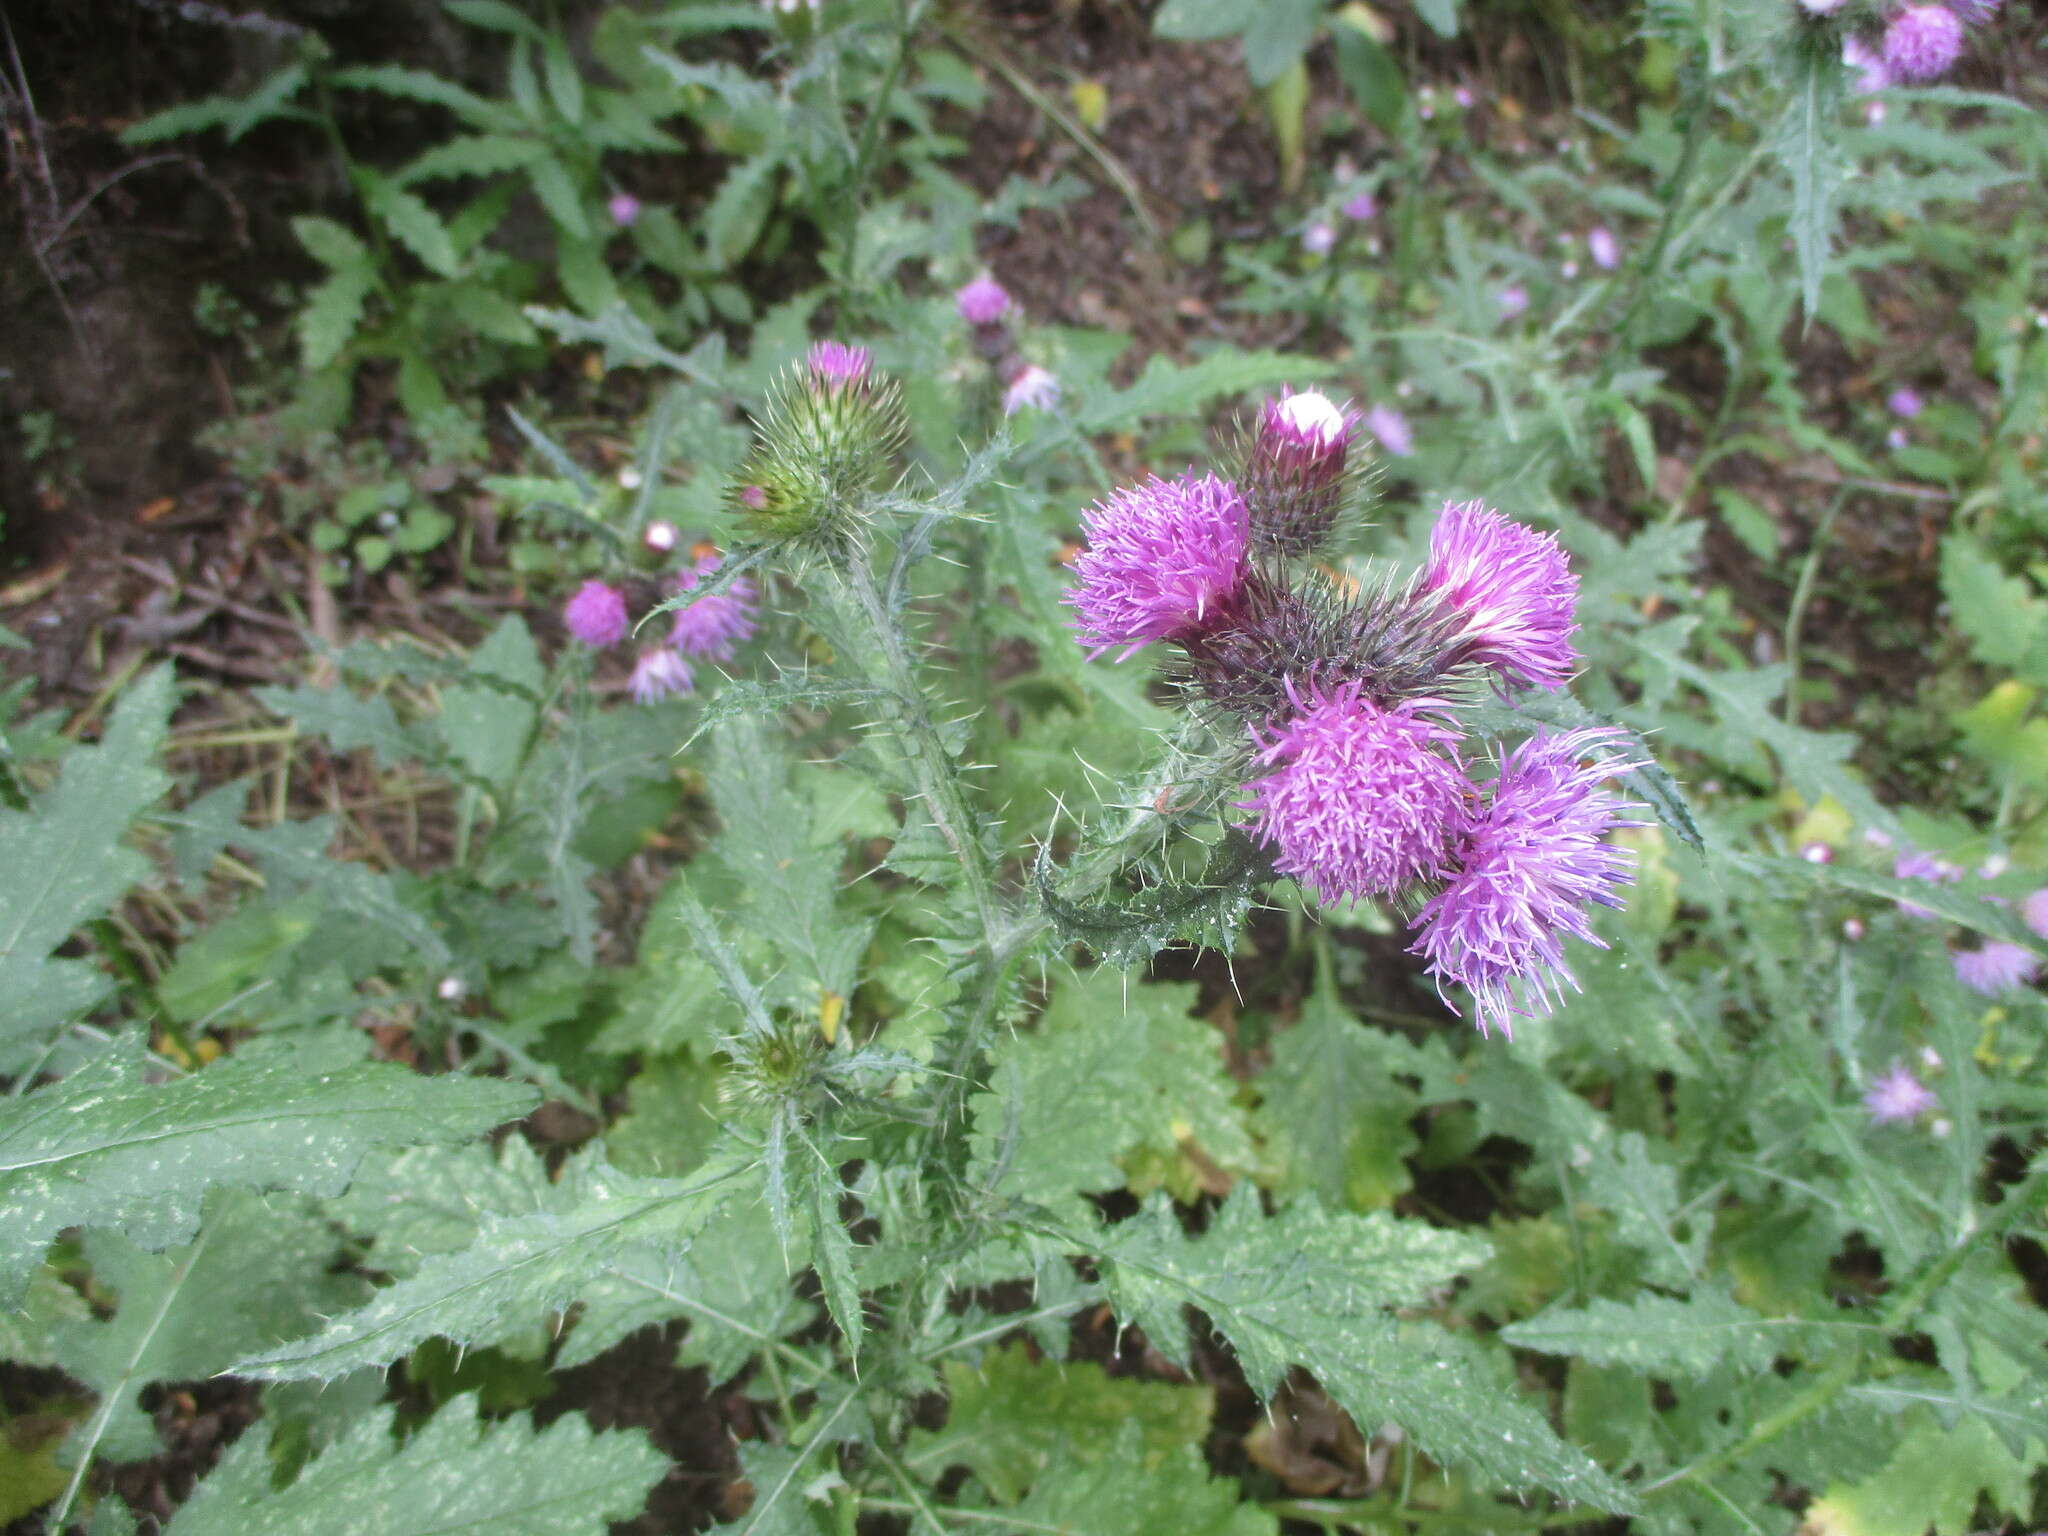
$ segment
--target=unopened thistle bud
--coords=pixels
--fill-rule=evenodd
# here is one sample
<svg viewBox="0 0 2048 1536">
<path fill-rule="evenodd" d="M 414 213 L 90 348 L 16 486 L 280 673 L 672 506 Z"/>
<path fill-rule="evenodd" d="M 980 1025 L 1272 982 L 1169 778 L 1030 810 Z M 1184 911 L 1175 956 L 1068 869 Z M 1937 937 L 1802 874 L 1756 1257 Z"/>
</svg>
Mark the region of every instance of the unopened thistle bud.
<svg viewBox="0 0 2048 1536">
<path fill-rule="evenodd" d="M 1239 481 L 1249 512 L 1254 551 L 1289 558 L 1313 553 L 1326 540 L 1356 488 L 1356 477 L 1348 473 L 1350 441 L 1356 418 L 1318 392 L 1290 393 L 1262 405 L 1256 426 L 1242 445 Z"/>
<path fill-rule="evenodd" d="M 874 373 L 867 349 L 827 340 L 814 346 L 802 366 L 784 373 L 774 384 L 757 424 L 757 442 L 730 496 L 736 513 L 753 536 L 776 543 L 812 539 L 834 544 L 854 536 L 865 517 L 867 499 L 884 483 L 908 429 L 896 383 Z"/>
</svg>

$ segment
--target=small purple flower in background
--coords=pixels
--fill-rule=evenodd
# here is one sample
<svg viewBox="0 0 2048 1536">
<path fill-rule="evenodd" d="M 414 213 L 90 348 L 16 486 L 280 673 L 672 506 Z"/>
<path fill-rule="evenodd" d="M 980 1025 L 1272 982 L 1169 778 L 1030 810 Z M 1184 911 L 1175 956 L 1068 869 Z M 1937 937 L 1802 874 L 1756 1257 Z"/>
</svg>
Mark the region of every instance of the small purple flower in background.
<svg viewBox="0 0 2048 1536">
<path fill-rule="evenodd" d="M 1452 94 L 1455 102 L 1462 109 L 1469 110 L 1475 105 L 1475 94 L 1469 86 L 1460 85 L 1454 89 Z"/>
<path fill-rule="evenodd" d="M 1852 916 L 1845 919 L 1842 925 L 1843 938 L 1850 942 L 1860 942 L 1866 935 L 1867 930 L 1864 922 L 1859 918 Z"/>
<path fill-rule="evenodd" d="M 586 580 L 565 605 L 563 616 L 565 624 L 575 639 L 594 649 L 605 649 L 621 640 L 630 628 L 624 598 L 619 591 L 599 580 Z"/>
<path fill-rule="evenodd" d="M 1464 652 L 1460 659 L 1491 667 L 1511 685 L 1561 689 L 1577 664 L 1573 643 L 1578 583 L 1554 534 L 1540 534 L 1476 502 L 1446 504 L 1432 532 L 1430 557 L 1423 575 L 1423 589 L 1438 594 L 1461 618 L 1458 642 Z"/>
<path fill-rule="evenodd" d="M 1061 386 L 1056 376 L 1047 369 L 1034 365 L 1026 365 L 1011 381 L 1004 391 L 1003 408 L 1006 415 L 1013 416 L 1027 408 L 1050 412 L 1061 398 Z"/>
<path fill-rule="evenodd" d="M 675 612 L 668 643 L 683 653 L 719 661 L 731 661 L 737 644 L 755 633 L 756 586 L 748 577 L 737 577 L 721 591 L 702 597 Z M 678 594 L 694 590 L 702 580 L 720 567 L 723 558 L 714 552 L 697 558 L 693 568 L 678 572 L 672 579 L 672 589 Z"/>
<path fill-rule="evenodd" d="M 1937 1105 L 1937 1098 L 1905 1065 L 1896 1065 L 1891 1070 L 1877 1078 L 1863 1096 L 1863 1102 L 1874 1123 L 1885 1124 L 1914 1120 Z"/>
<path fill-rule="evenodd" d="M 1118 490 L 1083 516 L 1083 531 L 1090 547 L 1073 562 L 1079 584 L 1061 599 L 1077 609 L 1075 628 L 1091 656 L 1122 646 L 1124 658 L 1148 643 L 1190 633 L 1229 606 L 1246 576 L 1250 533 L 1247 507 L 1235 486 L 1213 476 L 1196 477 L 1191 472 L 1170 482 L 1153 476 L 1140 486 Z"/>
<path fill-rule="evenodd" d="M 1923 398 L 1910 387 L 1902 386 L 1893 390 L 1887 397 L 1887 408 L 1896 416 L 1909 419 L 1918 416 L 1924 408 Z"/>
<path fill-rule="evenodd" d="M 1834 849 L 1825 842 L 1815 841 L 1804 845 L 1799 851 L 1799 856 L 1805 861 L 1818 865 L 1832 864 L 1834 857 Z"/>
<path fill-rule="evenodd" d="M 1369 192 L 1362 192 L 1345 201 L 1340 210 L 1346 218 L 1356 222 L 1365 222 L 1374 219 L 1378 212 L 1378 205 L 1373 195 Z"/>
<path fill-rule="evenodd" d="M 1336 245 L 1337 233 L 1335 227 L 1325 220 L 1318 220 L 1307 226 L 1300 237 L 1303 249 L 1314 255 L 1327 255 Z"/>
<path fill-rule="evenodd" d="M 642 206 L 638 199 L 627 193 L 621 192 L 612 196 L 607 203 L 607 210 L 614 224 L 620 227 L 628 227 L 634 224 L 642 212 Z"/>
<path fill-rule="evenodd" d="M 1462 868 L 1416 918 L 1422 934 L 1410 950 L 1424 957 L 1441 994 L 1447 984 L 1465 987 L 1471 994 L 1482 1034 L 1494 1023 L 1512 1038 L 1511 1018 L 1552 1011 L 1564 986 L 1577 986 L 1562 954 L 1566 934 L 1605 948 L 1588 923 L 1587 903 L 1620 906 L 1617 890 L 1634 880 L 1633 854 L 1604 840 L 1614 828 L 1642 825 L 1624 814 L 1637 808 L 1600 788 L 1605 779 L 1642 764 L 1629 756 L 1601 757 L 1607 749 L 1626 752 L 1623 732 L 1590 728 L 1558 735 L 1539 733 L 1508 752 L 1495 782 L 1490 806 L 1474 820 L 1458 861 Z"/>
<path fill-rule="evenodd" d="M 1843 40 L 1842 59 L 1845 66 L 1858 72 L 1858 78 L 1853 89 L 1856 94 L 1869 94 L 1886 89 L 1893 82 L 1883 58 L 1859 38 L 1849 37 Z"/>
<path fill-rule="evenodd" d="M 2035 978 L 2040 968 L 2039 961 L 2032 952 L 2020 946 L 2002 941 L 1988 941 L 1980 949 L 1955 951 L 1952 961 L 1957 979 L 1964 985 L 1985 996 L 1995 996 L 2014 991 Z"/>
<path fill-rule="evenodd" d="M 680 538 L 679 531 L 674 523 L 664 520 L 656 520 L 648 524 L 643 531 L 641 538 L 642 545 L 648 552 L 659 555 L 668 554 L 676 548 Z"/>
<path fill-rule="evenodd" d="M 1406 419 L 1399 411 L 1385 405 L 1374 405 L 1364 414 L 1363 423 L 1368 431 L 1391 456 L 1408 457 L 1413 455 L 1413 441 L 1410 427 Z"/>
<path fill-rule="evenodd" d="M 1496 297 L 1502 318 L 1511 319 L 1518 317 L 1528 310 L 1530 301 L 1527 289 L 1519 284 L 1513 284 L 1501 290 Z"/>
<path fill-rule="evenodd" d="M 1568 281 L 1576 279 L 1580 270 L 1577 260 L 1568 259 L 1561 264 L 1559 269 L 1561 277 Z"/>
<path fill-rule="evenodd" d="M 1923 852 L 1914 852 L 1897 857 L 1892 871 L 1895 879 L 1951 883 L 1960 880 L 1962 871 L 1946 860 Z M 1937 913 L 1905 900 L 1898 900 L 1895 904 L 1902 914 L 1915 919 L 1928 921 L 1937 920 Z"/>
<path fill-rule="evenodd" d="M 2048 938 L 2048 887 L 2033 892 L 2022 900 L 2020 909 L 2022 918 L 2028 928 L 2039 937 Z"/>
<path fill-rule="evenodd" d="M 1274 868 L 1312 888 L 1325 906 L 1387 892 L 1442 871 L 1447 847 L 1464 826 L 1469 785 L 1457 764 L 1433 748 L 1457 742 L 1457 732 L 1419 717 L 1416 711 L 1441 706 L 1435 701 L 1410 701 L 1386 711 L 1361 695 L 1356 681 L 1323 692 L 1312 686 L 1305 699 L 1289 678 L 1286 691 L 1299 713 L 1266 736 L 1252 730 L 1260 761 L 1276 771 L 1247 785 L 1251 798 L 1240 807 L 1257 813 L 1254 835 L 1279 849 Z"/>
<path fill-rule="evenodd" d="M 1010 295 L 989 274 L 982 274 L 958 290 L 955 295 L 956 310 L 964 321 L 977 326 L 991 324 L 1000 319 L 1012 305 Z"/>
<path fill-rule="evenodd" d="M 1910 436 L 1903 427 L 1894 427 L 1886 433 L 1886 443 L 1889 448 L 1895 451 L 1906 447 L 1910 441 Z"/>
<path fill-rule="evenodd" d="M 1962 22 L 1953 11 L 1940 4 L 1909 4 L 1895 14 L 1887 27 L 1882 42 L 1883 60 L 1891 77 L 1919 82 L 1936 79 L 1954 65 L 1962 50 L 1964 35 Z"/>
<path fill-rule="evenodd" d="M 644 650 L 633 668 L 627 688 L 635 702 L 646 705 L 667 697 L 689 693 L 695 687 L 692 670 L 680 654 L 665 645 Z"/>
<path fill-rule="evenodd" d="M 821 380 L 833 384 L 845 384 L 860 381 L 867 376 L 872 366 L 872 355 L 867 348 L 829 340 L 814 344 L 807 357 L 808 368 Z"/>
<path fill-rule="evenodd" d="M 1588 251 L 1595 265 L 1604 271 L 1612 271 L 1618 268 L 1621 260 L 1619 243 L 1611 231 L 1604 226 L 1596 226 L 1587 236 Z"/>
</svg>

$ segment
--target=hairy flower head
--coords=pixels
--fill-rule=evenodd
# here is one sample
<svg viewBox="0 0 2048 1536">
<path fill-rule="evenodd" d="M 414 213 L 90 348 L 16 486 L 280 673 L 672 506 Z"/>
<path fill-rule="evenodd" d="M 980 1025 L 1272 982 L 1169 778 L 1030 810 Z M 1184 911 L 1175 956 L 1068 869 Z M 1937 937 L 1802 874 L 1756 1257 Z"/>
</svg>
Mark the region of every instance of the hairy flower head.
<svg viewBox="0 0 2048 1536">
<path fill-rule="evenodd" d="M 1619 242 L 1606 226 L 1597 226 L 1588 233 L 1587 244 L 1589 253 L 1596 266 L 1603 270 L 1612 271 L 1619 267 L 1621 258 Z"/>
<path fill-rule="evenodd" d="M 1423 711 L 1442 707 L 1437 701 L 1411 700 L 1391 710 L 1379 708 L 1354 682 L 1298 693 L 1290 679 L 1287 689 L 1299 712 L 1268 733 L 1251 731 L 1259 762 L 1275 770 L 1247 786 L 1250 797 L 1241 807 L 1256 812 L 1255 836 L 1278 849 L 1275 869 L 1310 886 L 1325 905 L 1385 894 L 1441 872 L 1451 840 L 1464 829 L 1470 786 L 1456 762 L 1437 749 L 1457 742 L 1457 732 L 1423 717 Z"/>
<path fill-rule="evenodd" d="M 1246 506 L 1235 485 L 1211 475 L 1196 477 L 1192 472 L 1170 481 L 1152 477 L 1140 486 L 1118 490 L 1083 516 L 1083 530 L 1090 546 L 1073 563 L 1079 583 L 1061 599 L 1077 609 L 1076 630 L 1092 656 L 1121 646 L 1126 656 L 1151 641 L 1171 639 L 1198 630 L 1221 615 L 1246 579 L 1250 529 Z"/>
<path fill-rule="evenodd" d="M 1369 191 L 1358 193 L 1347 200 L 1342 206 L 1340 211 L 1346 218 L 1356 222 L 1370 221 L 1376 217 L 1379 211 L 1375 197 Z"/>
<path fill-rule="evenodd" d="M 1006 415 L 1014 416 L 1024 409 L 1049 411 L 1058 404 L 1061 394 L 1061 386 L 1056 376 L 1045 368 L 1035 365 L 1026 365 L 1011 379 L 1004 392 L 1003 408 Z"/>
<path fill-rule="evenodd" d="M 621 640 L 630 628 L 624 597 L 619 591 L 602 581 L 593 579 L 584 582 L 566 604 L 563 611 L 564 623 L 574 638 L 593 649 L 605 649 Z"/>
<path fill-rule="evenodd" d="M 1918 416 L 1924 408 L 1924 401 L 1918 392 L 1907 386 L 1901 386 L 1889 392 L 1886 402 L 1888 410 L 1896 416 L 1909 419 Z"/>
<path fill-rule="evenodd" d="M 642 651 L 630 675 L 627 687 L 631 697 L 639 704 L 651 704 L 665 697 L 690 693 L 694 686 L 693 672 L 682 656 L 669 646 L 658 646 Z"/>
<path fill-rule="evenodd" d="M 1554 535 L 1540 534 L 1476 502 L 1446 504 L 1434 528 L 1423 584 L 1461 616 L 1461 659 L 1489 666 L 1509 685 L 1557 690 L 1565 684 L 1578 660 L 1570 639 L 1577 629 L 1574 615 L 1578 584 Z"/>
<path fill-rule="evenodd" d="M 1954 65 L 1962 50 L 1964 36 L 1962 20 L 1950 9 L 1942 4 L 1909 4 L 1897 12 L 1888 24 L 1882 40 L 1883 61 L 1893 78 L 1919 82 L 1936 79 Z"/>
<path fill-rule="evenodd" d="M 1875 1123 L 1884 1124 L 1914 1120 L 1937 1105 L 1937 1098 L 1905 1065 L 1897 1065 L 1877 1078 L 1863 1096 L 1863 1102 Z"/>
<path fill-rule="evenodd" d="M 2019 945 L 1996 940 L 1987 942 L 1977 949 L 1956 951 L 1951 957 L 1955 975 L 1962 984 L 1985 996 L 1997 996 L 2015 991 L 2031 981 L 2039 974 L 2040 962 L 2033 952 Z"/>
<path fill-rule="evenodd" d="M 841 385 L 865 380 L 872 368 L 872 355 L 867 348 L 825 339 L 814 344 L 807 356 L 807 366 L 819 380 Z"/>
<path fill-rule="evenodd" d="M 735 645 L 755 633 L 756 586 L 749 578 L 739 576 L 717 592 L 706 595 L 675 611 L 668 643 L 684 654 L 720 661 L 732 660 Z M 705 577 L 719 569 L 723 558 L 714 552 L 698 558 L 693 567 L 679 572 L 672 578 L 672 590 L 678 594 L 693 591 Z"/>
<path fill-rule="evenodd" d="M 1626 815 L 1635 808 L 1600 787 L 1609 776 L 1642 764 L 1627 755 L 1623 733 L 1598 727 L 1556 735 L 1539 733 L 1511 750 L 1502 762 L 1489 807 L 1472 819 L 1449 884 L 1420 911 L 1414 952 L 1424 957 L 1439 989 L 1452 984 L 1469 990 L 1482 1034 L 1494 1023 L 1511 1035 L 1511 1018 L 1552 1011 L 1564 985 L 1577 987 L 1562 951 L 1566 935 L 1604 946 L 1589 926 L 1587 904 L 1621 905 L 1618 889 L 1634 880 L 1633 855 L 1604 839 L 1615 828 L 1642 824 Z"/>
<path fill-rule="evenodd" d="M 999 320 L 1010 307 L 1011 299 L 1007 291 L 988 274 L 982 274 L 955 292 L 956 309 L 962 319 L 973 325 L 987 325 Z"/>
</svg>

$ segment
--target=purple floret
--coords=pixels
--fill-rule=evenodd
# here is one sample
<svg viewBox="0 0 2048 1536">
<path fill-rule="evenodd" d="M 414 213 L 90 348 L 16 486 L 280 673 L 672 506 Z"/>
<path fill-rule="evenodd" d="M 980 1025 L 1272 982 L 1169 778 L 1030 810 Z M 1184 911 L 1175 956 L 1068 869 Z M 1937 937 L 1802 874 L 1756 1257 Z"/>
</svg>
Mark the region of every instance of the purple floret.
<svg viewBox="0 0 2048 1536">
<path fill-rule="evenodd" d="M 1885 32 L 1882 43 L 1883 60 L 1890 74 L 1897 79 L 1919 81 L 1936 79 L 1954 65 L 1962 50 L 1964 34 L 1962 20 L 1944 4 L 1916 4 L 1903 7 L 1892 19 Z"/>
<path fill-rule="evenodd" d="M 600 580 L 586 580 L 565 606 L 563 616 L 566 626 L 575 639 L 594 649 L 605 649 L 616 643 L 626 635 L 630 626 L 623 594 Z"/>
<path fill-rule="evenodd" d="M 1924 852 L 1911 852 L 1895 859 L 1893 874 L 1896 879 L 1912 879 L 1943 883 L 1953 883 L 1961 879 L 1962 870 L 1948 861 Z M 1895 906 L 1905 916 L 1924 921 L 1936 920 L 1938 915 L 1931 910 L 1905 900 L 1898 900 Z"/>
<path fill-rule="evenodd" d="M 1387 453 L 1395 457 L 1407 457 L 1413 454 L 1413 441 L 1411 429 L 1405 417 L 1398 411 L 1385 405 L 1374 405 L 1364 413 L 1363 423 L 1372 436 L 1378 440 Z"/>
<path fill-rule="evenodd" d="M 1898 1065 L 1876 1079 L 1863 1096 L 1863 1102 L 1875 1123 L 1881 1124 L 1911 1121 L 1937 1105 L 1936 1096 L 1918 1080 L 1909 1068 Z"/>
<path fill-rule="evenodd" d="M 2048 938 L 2048 887 L 2035 890 L 2021 901 L 2021 913 L 2023 921 L 2032 932 L 2041 937 Z"/>
<path fill-rule="evenodd" d="M 2033 980 L 2039 973 L 2040 961 L 2029 949 L 2003 941 L 1988 941 L 1980 949 L 1956 951 L 1952 957 L 1956 977 L 1964 985 L 1981 994 L 1994 997 L 2015 991 Z"/>
<path fill-rule="evenodd" d="M 1600 788 L 1608 777 L 1642 764 L 1625 754 L 1627 738 L 1617 730 L 1589 729 L 1558 735 L 1538 734 L 1511 750 L 1502 763 L 1490 806 L 1475 819 L 1461 849 L 1460 870 L 1417 917 L 1420 936 L 1411 949 L 1425 958 L 1441 993 L 1448 984 L 1468 989 L 1482 1034 L 1494 1023 L 1511 1037 L 1513 1017 L 1549 1013 L 1566 986 L 1577 987 L 1562 952 L 1566 934 L 1605 947 L 1589 926 L 1587 904 L 1620 906 L 1619 888 L 1634 880 L 1633 854 L 1604 840 L 1612 829 L 1644 824 L 1626 815 L 1636 808 Z"/>
<path fill-rule="evenodd" d="M 1249 523 L 1246 506 L 1235 486 L 1212 475 L 1197 478 L 1191 473 L 1170 481 L 1153 477 L 1140 486 L 1118 490 L 1083 516 L 1083 531 L 1090 547 L 1073 562 L 1079 584 L 1061 599 L 1077 609 L 1075 628 L 1092 656 L 1121 646 L 1125 657 L 1147 643 L 1191 633 L 1226 610 L 1241 586 L 1247 570 Z"/>
<path fill-rule="evenodd" d="M 1260 761 L 1276 771 L 1251 783 L 1243 808 L 1256 812 L 1255 836 L 1277 847 L 1276 870 L 1311 887 L 1325 906 L 1387 893 L 1443 870 L 1448 846 L 1465 827 L 1469 783 L 1455 761 L 1436 749 L 1457 742 L 1458 733 L 1420 715 L 1440 702 L 1416 699 L 1383 711 L 1350 682 L 1326 691 L 1311 687 L 1304 699 L 1290 678 L 1286 688 L 1299 713 L 1268 734 L 1252 730 Z"/>
<path fill-rule="evenodd" d="M 755 633 L 756 589 L 750 578 L 738 577 L 719 592 L 702 597 L 675 611 L 669 643 L 685 654 L 721 661 L 733 659 L 735 645 Z M 677 573 L 670 584 L 676 593 L 692 592 L 702 580 L 720 567 L 723 558 L 714 553 L 701 556 L 692 568 Z"/>
<path fill-rule="evenodd" d="M 822 380 L 837 384 L 856 382 L 866 377 L 872 365 L 872 355 L 867 348 L 828 340 L 813 344 L 807 359 L 810 370 Z"/>
<path fill-rule="evenodd" d="M 694 680 L 691 668 L 678 652 L 666 646 L 644 650 L 629 676 L 628 691 L 637 703 L 651 704 L 665 697 L 686 694 L 693 690 Z"/>
<path fill-rule="evenodd" d="M 1460 615 L 1461 660 L 1491 666 L 1508 685 L 1562 688 L 1578 662 L 1571 638 L 1577 628 L 1574 616 L 1578 584 L 1554 535 L 1540 534 L 1474 501 L 1446 505 L 1432 533 L 1430 558 L 1424 574 L 1424 588 L 1438 594 Z"/>
<path fill-rule="evenodd" d="M 955 298 L 957 311 L 964 320 L 973 325 L 991 324 L 1001 318 L 1010 306 L 1011 300 L 1006 290 L 989 275 L 983 274 L 956 291 Z"/>
</svg>

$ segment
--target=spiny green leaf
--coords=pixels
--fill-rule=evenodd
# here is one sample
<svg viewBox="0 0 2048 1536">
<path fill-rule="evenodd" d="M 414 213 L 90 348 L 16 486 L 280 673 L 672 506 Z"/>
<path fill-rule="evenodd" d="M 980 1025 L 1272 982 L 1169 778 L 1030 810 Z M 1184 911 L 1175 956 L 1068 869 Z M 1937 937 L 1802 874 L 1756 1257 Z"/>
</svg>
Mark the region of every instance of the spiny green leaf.
<svg viewBox="0 0 2048 1536">
<path fill-rule="evenodd" d="M 369 1414 L 282 1490 L 273 1490 L 272 1450 L 256 1432 L 240 1438 L 167 1526 L 168 1536 L 338 1536 L 375 1531 L 380 1536 L 449 1536 L 461 1532 L 506 1536 L 603 1536 L 609 1522 L 635 1516 L 669 1465 L 639 1429 L 594 1433 L 580 1414 L 567 1414 L 537 1432 L 525 1414 L 481 1424 L 475 1397 L 463 1396 L 450 1403 L 403 1443 L 392 1433 L 396 1409 L 381 1408 Z"/>
<path fill-rule="evenodd" d="M 1646 1292 L 1624 1302 L 1599 1297 L 1583 1308 L 1556 1307 L 1504 1329 L 1501 1337 L 1514 1346 L 1581 1358 L 1600 1366 L 1622 1366 L 1654 1376 L 1700 1378 L 1727 1361 L 1746 1371 L 1762 1371 L 1793 1337 L 1792 1330 L 1776 1326 L 1719 1292 L 1704 1289 L 1685 1301 Z"/>
<path fill-rule="evenodd" d="M 1100 1456 L 1084 1466 L 1058 1468 L 1042 1478 L 1008 1518 L 976 1519 L 975 1528 L 995 1536 L 1043 1536 L 1050 1531 L 1066 1536 L 1278 1536 L 1278 1520 L 1258 1505 L 1243 1500 L 1234 1479 L 1211 1477 L 1204 1455 L 1195 1447 L 1182 1445 L 1161 1459 L 1147 1461 L 1144 1431 L 1132 1422 L 1104 1444 Z"/>
<path fill-rule="evenodd" d="M 160 1085 L 143 1082 L 145 1047 L 139 1035 L 126 1035 L 63 1081 L 0 1104 L 0 1302 L 11 1301 L 52 1236 L 67 1225 L 111 1227 L 152 1250 L 189 1238 L 196 1225 L 202 1192 L 217 1183 L 338 1195 L 369 1148 L 465 1139 L 529 1111 L 538 1096 L 522 1084 L 458 1077 L 427 1078 L 389 1064 L 326 1065 L 305 1050 L 223 1061 L 190 1076 Z"/>
<path fill-rule="evenodd" d="M 379 176 L 369 183 L 368 203 L 382 219 L 392 235 L 409 249 L 436 275 L 446 278 L 456 277 L 461 267 L 447 228 L 433 211 L 415 194 Z"/>
<path fill-rule="evenodd" d="M 310 372 L 317 372 L 335 361 L 355 334 L 361 322 L 365 303 L 375 284 L 374 275 L 366 266 L 336 270 L 309 293 L 296 321 L 303 365 Z"/>
<path fill-rule="evenodd" d="M 1247 352 L 1223 347 L 1193 364 L 1177 364 L 1162 356 L 1153 356 L 1136 382 L 1126 389 L 1109 393 L 1081 413 L 1077 425 L 1086 434 L 1137 427 L 1146 417 L 1193 415 L 1214 398 L 1326 377 L 1336 370 L 1334 364 L 1309 356 L 1266 351 Z"/>
</svg>

